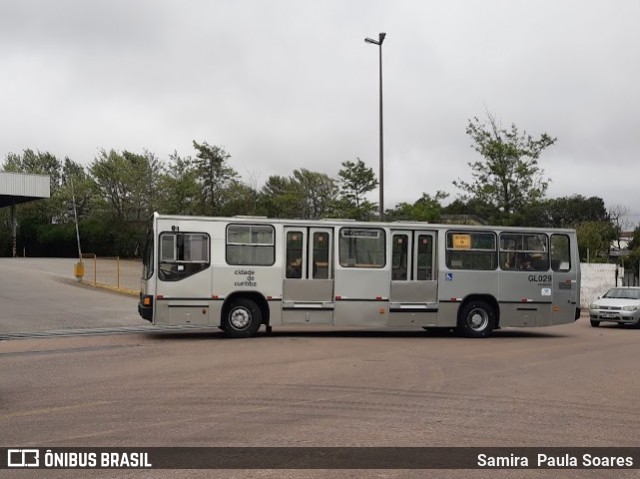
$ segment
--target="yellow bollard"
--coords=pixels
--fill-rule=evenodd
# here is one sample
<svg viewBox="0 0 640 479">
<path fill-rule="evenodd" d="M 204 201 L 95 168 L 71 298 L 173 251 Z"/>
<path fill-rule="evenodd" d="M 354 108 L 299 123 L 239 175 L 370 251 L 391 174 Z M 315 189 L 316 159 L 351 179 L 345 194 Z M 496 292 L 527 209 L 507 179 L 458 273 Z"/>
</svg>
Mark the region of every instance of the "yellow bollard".
<svg viewBox="0 0 640 479">
<path fill-rule="evenodd" d="M 74 264 L 74 274 L 76 278 L 78 281 L 82 281 L 84 274 L 84 265 L 82 261 L 80 261 Z"/>
</svg>

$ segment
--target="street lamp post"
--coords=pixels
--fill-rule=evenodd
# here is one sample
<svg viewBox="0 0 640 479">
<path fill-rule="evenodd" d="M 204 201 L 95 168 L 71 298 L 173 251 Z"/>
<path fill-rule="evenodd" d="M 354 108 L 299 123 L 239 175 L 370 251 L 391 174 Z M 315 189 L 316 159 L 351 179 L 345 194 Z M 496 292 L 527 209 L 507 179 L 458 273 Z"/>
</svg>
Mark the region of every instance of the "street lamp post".
<svg viewBox="0 0 640 479">
<path fill-rule="evenodd" d="M 376 40 L 366 37 L 364 41 L 379 46 L 379 214 L 381 221 L 384 216 L 384 160 L 383 137 L 383 87 L 382 64 L 382 45 L 387 33 L 379 33 L 379 38 Z"/>
</svg>

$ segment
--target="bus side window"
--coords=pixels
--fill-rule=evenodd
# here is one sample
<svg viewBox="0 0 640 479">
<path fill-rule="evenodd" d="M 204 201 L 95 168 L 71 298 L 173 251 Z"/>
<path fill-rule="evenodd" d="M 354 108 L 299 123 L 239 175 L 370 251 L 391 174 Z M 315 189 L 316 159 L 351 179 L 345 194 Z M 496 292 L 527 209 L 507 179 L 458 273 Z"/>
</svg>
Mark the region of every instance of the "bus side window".
<svg viewBox="0 0 640 479">
<path fill-rule="evenodd" d="M 297 279 L 302 278 L 302 264 L 303 260 L 302 256 L 303 248 L 303 237 L 302 232 L 296 231 L 294 232 L 288 232 L 286 240 L 286 258 L 287 262 L 286 273 L 286 278 Z"/>
<path fill-rule="evenodd" d="M 403 281 L 407 279 L 408 242 L 408 236 L 403 234 L 397 234 L 393 236 L 392 255 L 392 280 L 399 280 Z"/>
<path fill-rule="evenodd" d="M 571 263 L 570 244 L 569 237 L 566 235 L 555 234 L 551 236 L 551 266 L 553 271 L 562 272 L 566 272 L 571 270 Z"/>
<path fill-rule="evenodd" d="M 160 247 L 158 277 L 163 281 L 179 281 L 183 279 L 206 269 L 210 266 L 209 249 L 210 251 L 210 239 L 208 234 L 202 233 L 164 232 L 160 234 Z"/>
<path fill-rule="evenodd" d="M 501 252 L 501 259 L 500 263 L 503 270 L 510 270 L 515 268 L 515 254 L 513 253 L 509 253 Z"/>
<path fill-rule="evenodd" d="M 428 235 L 419 235 L 417 247 L 417 280 L 427 281 L 432 280 L 433 254 L 433 246 L 432 237 Z"/>
</svg>

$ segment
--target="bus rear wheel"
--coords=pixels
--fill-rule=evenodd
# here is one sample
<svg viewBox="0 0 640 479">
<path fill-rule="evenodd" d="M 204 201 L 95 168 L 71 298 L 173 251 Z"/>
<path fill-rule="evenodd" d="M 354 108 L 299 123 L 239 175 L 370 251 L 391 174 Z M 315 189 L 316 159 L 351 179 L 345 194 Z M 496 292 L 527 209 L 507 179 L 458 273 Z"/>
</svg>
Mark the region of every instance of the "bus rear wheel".
<svg viewBox="0 0 640 479">
<path fill-rule="evenodd" d="M 252 336 L 257 332 L 262 322 L 262 312 L 255 302 L 249 299 L 243 298 L 233 299 L 225 310 L 222 328 L 227 337 L 240 338 L 244 338 Z"/>
<path fill-rule="evenodd" d="M 480 338 L 489 336 L 494 328 L 496 323 L 496 315 L 494 310 L 490 305 L 483 301 L 477 300 L 471 300 L 463 305 L 459 312 L 457 329 L 458 333 L 464 336 Z"/>
</svg>

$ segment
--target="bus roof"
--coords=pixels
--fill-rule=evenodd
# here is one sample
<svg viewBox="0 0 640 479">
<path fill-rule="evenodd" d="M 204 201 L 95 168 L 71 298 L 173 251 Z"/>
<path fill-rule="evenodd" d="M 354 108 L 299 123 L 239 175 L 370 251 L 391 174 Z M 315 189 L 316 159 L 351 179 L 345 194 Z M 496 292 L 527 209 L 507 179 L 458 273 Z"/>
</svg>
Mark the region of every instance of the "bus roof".
<svg viewBox="0 0 640 479">
<path fill-rule="evenodd" d="M 518 232 L 524 231 L 572 233 L 576 230 L 569 228 L 554 228 L 519 226 L 477 225 L 442 223 L 432 223 L 420 221 L 394 221 L 390 222 L 378 221 L 359 221 L 351 219 L 338 219 L 330 218 L 314 220 L 310 219 L 296 219 L 270 218 L 263 216 L 247 216 L 243 215 L 230 217 L 218 216 L 172 215 L 166 215 L 155 212 L 153 217 L 157 219 L 181 221 L 192 221 L 238 223 L 264 223 L 286 225 L 311 226 L 326 226 L 330 225 L 354 227 L 381 227 L 397 229 L 413 229 L 417 227 L 427 229 L 441 229 L 454 230 L 458 229 L 484 231 L 489 230 L 493 231 Z"/>
</svg>

